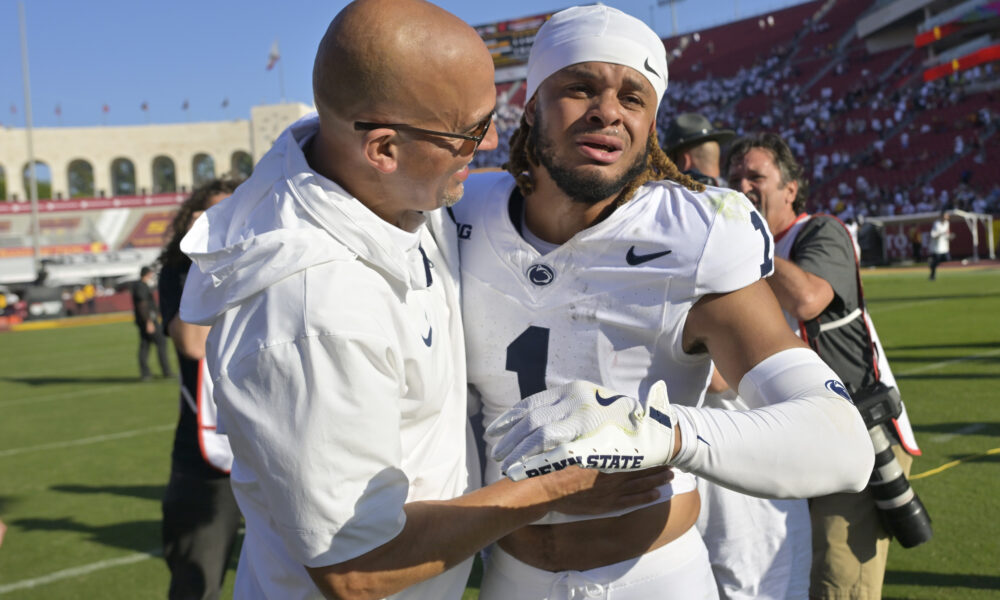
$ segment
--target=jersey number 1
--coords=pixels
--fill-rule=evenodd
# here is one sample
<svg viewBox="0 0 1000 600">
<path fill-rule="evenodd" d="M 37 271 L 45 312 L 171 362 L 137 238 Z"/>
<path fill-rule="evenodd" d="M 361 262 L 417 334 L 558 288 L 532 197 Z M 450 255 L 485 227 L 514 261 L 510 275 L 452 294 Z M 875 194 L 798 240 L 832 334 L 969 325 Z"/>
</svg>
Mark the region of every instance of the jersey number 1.
<svg viewBox="0 0 1000 600">
<path fill-rule="evenodd" d="M 764 260 L 760 266 L 761 277 L 765 277 L 771 272 L 773 265 L 773 260 L 770 254 L 770 240 L 766 226 L 759 213 L 753 210 L 750 214 L 752 223 L 755 229 L 760 232 L 764 239 Z"/>
<path fill-rule="evenodd" d="M 519 390 L 522 399 L 546 389 L 545 380 L 549 340 L 549 329 L 535 326 L 530 326 L 507 346 L 506 369 L 517 374 Z"/>
</svg>

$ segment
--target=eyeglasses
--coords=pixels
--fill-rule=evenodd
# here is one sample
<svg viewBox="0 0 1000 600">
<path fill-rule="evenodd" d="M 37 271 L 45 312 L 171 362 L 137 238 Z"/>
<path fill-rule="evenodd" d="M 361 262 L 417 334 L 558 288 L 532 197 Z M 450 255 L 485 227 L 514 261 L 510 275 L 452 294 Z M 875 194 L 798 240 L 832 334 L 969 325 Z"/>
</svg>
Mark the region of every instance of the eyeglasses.
<svg viewBox="0 0 1000 600">
<path fill-rule="evenodd" d="M 400 123 L 382 123 L 364 122 L 356 121 L 354 124 L 354 130 L 372 130 L 380 128 L 396 129 L 402 131 L 406 131 L 466 140 L 475 142 L 474 151 L 478 148 L 488 131 L 496 111 L 492 111 L 483 120 L 479 122 L 469 134 L 459 133 L 445 132 L 420 128 L 406 124 Z"/>
</svg>

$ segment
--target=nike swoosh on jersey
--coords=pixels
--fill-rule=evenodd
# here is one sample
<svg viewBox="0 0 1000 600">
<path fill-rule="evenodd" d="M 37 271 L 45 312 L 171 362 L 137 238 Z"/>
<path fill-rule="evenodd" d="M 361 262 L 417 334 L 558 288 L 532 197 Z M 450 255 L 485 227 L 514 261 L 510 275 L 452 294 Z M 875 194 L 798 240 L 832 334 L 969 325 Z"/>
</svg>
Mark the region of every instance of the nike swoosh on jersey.
<svg viewBox="0 0 1000 600">
<path fill-rule="evenodd" d="M 601 396 L 599 391 L 595 391 L 595 399 L 599 405 L 607 407 L 617 400 L 626 396 L 621 394 L 612 396 L 607 398 L 604 398 Z"/>
<path fill-rule="evenodd" d="M 421 335 L 422 339 L 426 346 L 430 347 L 432 343 L 432 335 L 433 331 L 432 327 L 429 327 L 428 332 L 426 337 L 422 336 Z"/>
<path fill-rule="evenodd" d="M 666 250 L 664 251 L 640 255 L 635 253 L 635 246 L 631 246 L 628 251 L 626 256 L 626 260 L 629 265 L 638 265 L 670 254 L 673 250 Z"/>
</svg>

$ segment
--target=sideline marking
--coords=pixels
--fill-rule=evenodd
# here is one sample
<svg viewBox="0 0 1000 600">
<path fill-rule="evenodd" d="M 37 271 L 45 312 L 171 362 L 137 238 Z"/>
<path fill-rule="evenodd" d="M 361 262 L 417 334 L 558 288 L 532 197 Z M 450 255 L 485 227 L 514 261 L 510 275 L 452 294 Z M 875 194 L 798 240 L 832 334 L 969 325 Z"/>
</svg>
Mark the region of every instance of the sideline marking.
<svg viewBox="0 0 1000 600">
<path fill-rule="evenodd" d="M 4 408 L 24 404 L 32 404 L 38 402 L 45 402 L 96 394 L 131 386 L 133 384 L 119 384 L 107 387 L 68 391 L 41 396 L 23 398 L 4 402 L 0 402 L 0 408 Z"/>
<path fill-rule="evenodd" d="M 996 349 L 988 352 L 956 358 L 926 365 L 898 373 L 897 377 L 903 377 L 936 369 L 953 364 L 984 358 L 1000 354 L 1000 349 Z"/>
<path fill-rule="evenodd" d="M 144 434 L 166 431 L 176 427 L 175 423 L 157 426 L 142 429 L 91 437 L 82 439 L 17 448 L 0 451 L 0 458 L 17 455 L 40 450 L 56 449 L 90 444 L 106 441 L 133 437 Z"/>
<path fill-rule="evenodd" d="M 129 322 L 133 318 L 130 312 L 116 312 L 94 315 L 84 315 L 54 319 L 26 321 L 15 325 L 10 325 L 10 331 L 31 331 L 66 328 Z"/>
<path fill-rule="evenodd" d="M 1000 448 L 994 448 L 981 453 L 961 458 L 944 464 L 938 467 L 915 475 L 911 475 L 908 479 L 913 480 L 921 479 L 929 476 L 938 474 L 946 470 L 972 460 L 990 455 L 1000 454 Z"/>
<path fill-rule="evenodd" d="M 883 307 L 872 310 L 872 307 L 868 307 L 871 315 L 880 314 L 927 304 L 941 302 L 945 298 L 938 298 L 936 299 L 928 299 L 912 301 L 904 301 L 897 303 L 889 304 Z"/>
<path fill-rule="evenodd" d="M 88 574 L 96 571 L 136 563 L 163 555 L 158 549 L 146 552 L 133 554 L 122 557 L 92 563 L 55 572 L 39 577 L 6 584 L 0 586 L 0 595 L 19 590 L 32 588 L 64 579 Z"/>
<path fill-rule="evenodd" d="M 943 443 L 949 441 L 957 436 L 971 434 L 987 427 L 986 423 L 977 423 L 968 425 L 950 433 L 941 434 L 934 437 L 930 440 L 934 443 Z"/>
<path fill-rule="evenodd" d="M 899 373 L 899 377 L 928 371 L 953 364 L 984 358 L 1000 354 L 1000 349 L 987 352 L 934 363 Z M 909 477 L 910 480 L 916 480 L 935 475 L 966 462 L 989 455 L 1000 454 L 1000 448 L 994 448 L 981 453 L 961 458 L 944 464 L 940 466 Z M 986 427 L 986 424 L 972 424 L 949 434 L 943 434 L 934 438 L 932 442 L 939 442 L 946 441 L 957 435 L 962 435 L 978 431 Z"/>
<path fill-rule="evenodd" d="M 135 379 L 136 383 L 121 383 L 100 388 L 94 388 L 79 390 L 69 390 L 43 396 L 33 396 L 29 398 L 19 398 L 16 400 L 9 400 L 6 402 L 0 402 L 0 408 L 6 408 L 9 406 L 16 406 L 20 404 L 33 404 L 36 402 L 51 402 L 54 400 L 64 400 L 68 398 L 76 398 L 82 396 L 90 396 L 124 388 L 129 388 L 135 385 L 139 385 L 139 380 Z"/>
</svg>

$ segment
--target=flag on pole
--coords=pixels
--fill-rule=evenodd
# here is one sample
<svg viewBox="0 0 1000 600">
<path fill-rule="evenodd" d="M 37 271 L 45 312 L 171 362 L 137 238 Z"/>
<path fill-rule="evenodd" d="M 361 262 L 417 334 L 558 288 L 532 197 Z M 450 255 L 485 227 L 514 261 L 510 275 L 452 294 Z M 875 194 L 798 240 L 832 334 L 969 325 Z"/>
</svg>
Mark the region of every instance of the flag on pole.
<svg viewBox="0 0 1000 600">
<path fill-rule="evenodd" d="M 105 114 L 109 113 L 110 109 L 109 105 L 106 103 L 104 103 L 102 108 L 102 112 Z"/>
<path fill-rule="evenodd" d="M 187 111 L 189 107 L 189 101 L 186 99 L 185 99 L 181 107 L 183 111 Z"/>
<path fill-rule="evenodd" d="M 61 106 L 60 104 L 56 104 L 54 111 L 56 116 L 61 116 Z"/>
<path fill-rule="evenodd" d="M 280 53 L 277 38 L 273 43 L 270 49 L 268 57 L 268 62 L 266 66 L 266 70 L 272 70 L 274 66 L 280 58 Z"/>
<path fill-rule="evenodd" d="M 16 105 L 12 103 L 10 106 L 10 112 L 12 115 L 16 115 L 17 113 L 17 109 Z"/>
<path fill-rule="evenodd" d="M 228 98 L 224 98 L 221 104 L 221 107 L 224 109 L 228 107 L 229 103 L 229 102 Z"/>
<path fill-rule="evenodd" d="M 143 101 L 140 107 L 143 112 L 144 112 L 148 111 L 149 107 L 148 103 L 147 101 Z"/>
</svg>

